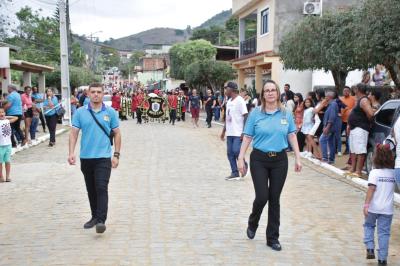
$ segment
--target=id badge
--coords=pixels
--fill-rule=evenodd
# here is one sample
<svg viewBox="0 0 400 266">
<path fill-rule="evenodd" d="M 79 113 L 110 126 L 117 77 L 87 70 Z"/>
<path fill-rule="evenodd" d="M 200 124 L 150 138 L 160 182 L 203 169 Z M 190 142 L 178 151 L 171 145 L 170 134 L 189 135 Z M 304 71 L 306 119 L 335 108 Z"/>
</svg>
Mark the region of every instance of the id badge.
<svg viewBox="0 0 400 266">
<path fill-rule="evenodd" d="M 287 119 L 281 119 L 281 125 L 287 125 L 288 124 Z"/>
</svg>

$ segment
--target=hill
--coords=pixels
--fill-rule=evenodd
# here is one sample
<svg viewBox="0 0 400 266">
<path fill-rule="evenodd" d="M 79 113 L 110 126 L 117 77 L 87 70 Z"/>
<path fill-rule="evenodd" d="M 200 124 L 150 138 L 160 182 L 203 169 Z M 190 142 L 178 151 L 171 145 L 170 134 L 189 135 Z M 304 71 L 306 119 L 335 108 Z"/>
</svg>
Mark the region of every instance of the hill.
<svg viewBox="0 0 400 266">
<path fill-rule="evenodd" d="M 212 26 L 219 26 L 223 27 L 224 26 L 226 21 L 232 16 L 232 11 L 231 9 L 229 10 L 223 11 L 220 13 L 214 16 L 203 23 L 199 26 L 194 29 L 203 29 L 208 28 Z"/>
</svg>

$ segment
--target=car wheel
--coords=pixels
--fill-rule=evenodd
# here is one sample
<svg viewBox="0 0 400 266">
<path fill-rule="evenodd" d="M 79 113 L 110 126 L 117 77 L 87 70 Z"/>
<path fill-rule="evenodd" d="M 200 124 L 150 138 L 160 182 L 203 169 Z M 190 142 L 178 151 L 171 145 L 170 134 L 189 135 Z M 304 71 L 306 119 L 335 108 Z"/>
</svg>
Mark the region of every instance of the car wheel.
<svg viewBox="0 0 400 266">
<path fill-rule="evenodd" d="M 365 165 L 366 171 L 368 175 L 370 172 L 373 168 L 373 148 L 369 148 L 367 153 Z"/>
</svg>

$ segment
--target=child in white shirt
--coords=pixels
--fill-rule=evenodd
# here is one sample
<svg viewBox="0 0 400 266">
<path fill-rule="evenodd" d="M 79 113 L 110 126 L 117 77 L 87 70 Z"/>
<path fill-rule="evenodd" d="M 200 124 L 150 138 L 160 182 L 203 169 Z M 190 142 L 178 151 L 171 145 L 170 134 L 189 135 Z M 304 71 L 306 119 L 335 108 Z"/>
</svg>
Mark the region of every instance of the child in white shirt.
<svg viewBox="0 0 400 266">
<path fill-rule="evenodd" d="M 11 116 L 6 116 L 6 112 L 5 112 L 4 108 L 0 107 L 0 183 L 7 182 L 11 182 L 10 176 L 11 160 L 11 156 L 12 146 L 11 139 L 12 131 L 10 123 L 16 122 L 19 118 Z M 4 179 L 3 174 L 3 163 L 5 164 L 6 174 L 6 179 Z"/>
</svg>

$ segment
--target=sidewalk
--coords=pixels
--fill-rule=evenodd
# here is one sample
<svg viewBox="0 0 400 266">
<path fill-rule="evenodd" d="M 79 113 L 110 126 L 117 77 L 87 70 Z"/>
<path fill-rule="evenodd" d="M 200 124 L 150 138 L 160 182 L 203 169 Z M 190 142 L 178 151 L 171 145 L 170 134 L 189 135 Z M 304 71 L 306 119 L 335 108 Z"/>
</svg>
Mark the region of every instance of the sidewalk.
<svg viewBox="0 0 400 266">
<path fill-rule="evenodd" d="M 315 165 L 322 167 L 324 169 L 328 170 L 328 171 L 337 175 L 349 181 L 353 184 L 359 186 L 360 186 L 366 189 L 368 188 L 368 181 L 365 179 L 346 176 L 344 171 L 339 168 L 341 165 L 342 167 L 346 164 L 348 157 L 348 155 L 347 155 L 339 157 L 340 164 L 331 165 L 324 163 L 319 160 L 312 158 L 307 158 L 303 156 L 302 155 L 303 160 L 307 160 L 314 164 Z M 395 204 L 399 206 L 400 208 L 400 194 L 396 192 L 394 196 L 395 200 Z M 200 119 L 201 121 L 205 121 L 205 113 L 201 111 Z M 212 124 L 222 126 L 225 125 L 221 122 L 212 121 Z"/>
<path fill-rule="evenodd" d="M 36 140 L 32 141 L 32 143 L 31 144 L 27 144 L 23 146 L 19 145 L 15 148 L 12 148 L 12 152 L 11 155 L 13 155 L 24 150 L 26 150 L 30 148 L 38 145 L 49 140 L 50 136 L 50 134 L 46 132 L 47 133 L 43 133 L 42 131 L 35 134 L 37 135 Z M 57 124 L 58 129 L 59 128 L 56 132 L 56 136 L 68 131 L 70 127 Z"/>
</svg>

